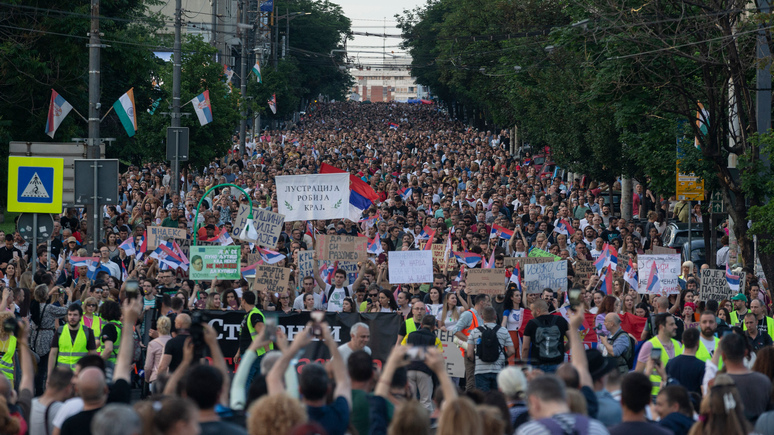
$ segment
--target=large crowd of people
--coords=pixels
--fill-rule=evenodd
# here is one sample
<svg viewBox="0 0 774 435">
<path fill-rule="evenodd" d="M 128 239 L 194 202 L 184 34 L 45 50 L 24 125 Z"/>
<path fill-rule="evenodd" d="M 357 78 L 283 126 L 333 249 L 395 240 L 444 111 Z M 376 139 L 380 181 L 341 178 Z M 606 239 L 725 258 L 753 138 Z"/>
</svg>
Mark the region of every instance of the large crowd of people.
<svg viewBox="0 0 774 435">
<path fill-rule="evenodd" d="M 205 167 L 183 170 L 177 193 L 171 168 L 161 163 L 130 166 L 120 176 L 119 204 L 106 206 L 98 235 L 84 210 L 64 209 L 48 242 L 32 247 L 18 234 L 1 234 L 0 263 L 3 284 L 0 325 L 0 434 L 62 435 L 177 434 L 517 434 L 774 434 L 774 322 L 768 283 L 747 272 L 741 291 L 722 301 L 701 299 L 699 271 L 710 266 L 683 262 L 679 293 L 654 295 L 634 288 L 619 275 L 605 291 L 597 273 L 580 277 L 581 263 L 597 260 L 609 246 L 632 260 L 661 245 L 669 221 L 703 222 L 701 211 L 651 191 L 645 183 L 637 183 L 633 198 L 634 219 L 623 219 L 607 199 L 612 186 L 542 170 L 551 150 L 511 155 L 509 131 L 485 132 L 466 127 L 435 105 L 339 103 L 313 104 L 293 131 L 263 131 L 240 154 L 238 146 Z M 291 269 L 288 288 L 255 290 L 248 279 L 196 282 L 146 250 L 148 226 L 184 229 L 189 240 L 241 245 L 243 269 L 259 247 L 231 237 L 240 207 L 249 202 L 241 190 L 219 184 L 241 186 L 256 207 L 277 212 L 276 175 L 316 174 L 325 162 L 367 182 L 377 198 L 357 222 L 346 219 L 286 222 L 274 251 L 283 258 L 272 265 Z M 390 281 L 388 253 L 450 243 L 452 251 L 479 255 L 478 265 L 462 265 L 454 258 L 435 263 L 432 282 L 397 285 Z M 355 270 L 331 269 L 314 254 L 312 275 L 301 275 L 299 252 L 315 250 L 318 235 L 363 236 L 381 242 Z M 534 249 L 568 261 L 568 293 L 552 287 L 529 293 L 509 258 L 528 256 Z M 243 314 L 237 353 L 226 356 L 206 313 L 229 310 Z M 505 268 L 507 279 L 500 294 L 467 294 L 466 268 Z M 384 357 L 375 362 L 371 319 L 391 315 L 399 325 Z M 334 337 L 324 313 L 363 313 L 345 337 Z M 293 336 L 277 326 L 277 318 L 308 315 L 309 323 Z M 450 376 L 444 354 L 452 351 L 463 355 L 464 376 Z M 328 357 L 298 366 L 298 355 L 312 345 Z M 715 255 L 718 268 L 731 267 L 727 235 Z M 439 333 L 452 334 L 455 347 L 441 343 Z M 598 338 L 588 343 L 591 328 Z"/>
</svg>

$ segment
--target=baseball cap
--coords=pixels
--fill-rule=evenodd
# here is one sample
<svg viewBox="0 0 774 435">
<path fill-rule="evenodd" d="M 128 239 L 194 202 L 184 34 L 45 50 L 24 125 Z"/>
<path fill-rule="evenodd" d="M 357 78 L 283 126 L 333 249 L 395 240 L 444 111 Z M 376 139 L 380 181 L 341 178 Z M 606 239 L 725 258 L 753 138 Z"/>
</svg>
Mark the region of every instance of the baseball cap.
<svg viewBox="0 0 774 435">
<path fill-rule="evenodd" d="M 739 293 L 737 294 L 730 299 L 733 301 L 740 301 L 747 302 L 747 300 L 746 296 L 742 293 Z"/>
</svg>

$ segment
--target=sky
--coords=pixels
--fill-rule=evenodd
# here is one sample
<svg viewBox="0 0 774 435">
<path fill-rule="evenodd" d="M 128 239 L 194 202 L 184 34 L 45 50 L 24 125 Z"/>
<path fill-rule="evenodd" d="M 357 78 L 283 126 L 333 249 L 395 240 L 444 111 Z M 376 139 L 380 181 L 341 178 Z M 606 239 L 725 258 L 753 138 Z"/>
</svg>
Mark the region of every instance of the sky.
<svg viewBox="0 0 774 435">
<path fill-rule="evenodd" d="M 393 17 L 397 14 L 402 14 L 404 10 L 425 4 L 425 0 L 331 0 L 341 6 L 345 15 L 352 20 L 352 31 L 357 32 L 370 32 L 382 34 L 400 34 L 400 30 L 395 27 L 397 23 Z M 380 63 L 382 56 L 382 48 L 385 44 L 387 53 L 394 51 L 398 55 L 403 53 L 397 46 L 402 40 L 398 38 L 386 38 L 355 36 L 355 40 L 347 41 L 348 53 L 351 58 L 356 59 L 363 63 L 369 62 L 374 63 Z M 356 50 L 379 52 L 377 53 L 357 53 Z M 386 33 L 385 30 L 385 17 L 386 19 Z"/>
</svg>

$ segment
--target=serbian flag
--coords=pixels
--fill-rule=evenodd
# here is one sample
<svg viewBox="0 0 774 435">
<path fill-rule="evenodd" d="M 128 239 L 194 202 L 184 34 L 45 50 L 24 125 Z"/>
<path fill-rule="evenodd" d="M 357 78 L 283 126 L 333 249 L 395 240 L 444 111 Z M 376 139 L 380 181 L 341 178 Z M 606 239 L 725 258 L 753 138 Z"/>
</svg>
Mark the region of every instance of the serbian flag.
<svg viewBox="0 0 774 435">
<path fill-rule="evenodd" d="M 389 128 L 391 129 L 395 129 L 396 131 L 399 127 L 399 125 L 395 123 L 389 123 Z"/>
<path fill-rule="evenodd" d="M 207 90 L 195 97 L 190 101 L 196 113 L 201 126 L 203 126 L 209 123 L 213 122 L 213 116 L 210 101 L 209 91 Z"/>
<path fill-rule="evenodd" d="M 605 294 L 612 294 L 613 289 L 612 280 L 613 273 L 611 268 L 607 267 L 604 277 L 601 283 L 600 288 Z"/>
<path fill-rule="evenodd" d="M 70 264 L 74 267 L 80 267 L 85 266 L 89 267 L 95 262 L 99 262 L 99 257 L 84 257 L 70 256 Z"/>
<path fill-rule="evenodd" d="M 264 264 L 263 260 L 259 260 L 259 261 L 251 265 L 241 268 L 241 273 L 243 277 L 243 278 L 254 277 L 256 273 L 257 266 Z"/>
<path fill-rule="evenodd" d="M 305 234 L 309 235 L 313 240 L 315 239 L 314 232 L 314 228 L 311 221 L 307 221 L 306 224 L 306 232 Z"/>
<path fill-rule="evenodd" d="M 647 283 L 647 293 L 661 293 L 661 288 L 658 269 L 654 260 L 651 268 Z"/>
<path fill-rule="evenodd" d="M 510 281 L 516 284 L 518 289 L 520 292 L 522 291 L 521 272 L 520 266 L 518 262 L 514 265 L 514 270 L 512 274 L 511 273 Z"/>
<path fill-rule="evenodd" d="M 374 189 L 357 176 L 350 174 L 350 219 L 354 222 L 358 222 L 363 212 L 380 200 Z M 326 163 L 322 163 L 319 170 L 319 174 L 328 173 L 339 173 L 346 172 Z"/>
<path fill-rule="evenodd" d="M 740 276 L 732 274 L 729 268 L 728 264 L 726 264 L 726 269 L 725 273 L 726 281 L 729 287 L 732 291 L 739 292 L 740 284 Z"/>
<path fill-rule="evenodd" d="M 230 245 L 234 243 L 224 226 L 216 236 L 211 239 L 205 240 L 204 241 L 212 242 L 216 242 L 223 246 Z"/>
<path fill-rule="evenodd" d="M 555 228 L 555 231 L 560 234 L 563 234 L 569 237 L 569 236 L 573 235 L 575 231 L 569 223 L 564 219 L 561 219 L 557 224 Z"/>
<path fill-rule="evenodd" d="M 141 243 L 138 251 L 136 254 L 136 258 L 137 260 L 141 260 L 143 256 L 147 251 L 147 231 L 144 231 L 141 239 Z"/>
<path fill-rule="evenodd" d="M 378 255 L 384 252 L 382 247 L 379 233 L 377 232 L 373 240 L 369 240 L 367 247 L 367 253 Z"/>
<path fill-rule="evenodd" d="M 499 233 L 499 238 L 506 240 L 510 240 L 514 233 L 514 232 L 503 227 L 495 224 L 493 224 L 490 233 L 490 239 L 497 238 Z"/>
<path fill-rule="evenodd" d="M 462 281 L 463 277 L 465 273 L 465 264 L 461 264 L 460 267 L 460 269 L 456 278 L 455 277 L 455 281 L 459 282 Z"/>
<path fill-rule="evenodd" d="M 234 74 L 234 73 L 233 69 L 229 66 L 224 64 L 223 66 L 224 70 L 224 74 L 226 78 L 226 83 L 230 83 Z"/>
<path fill-rule="evenodd" d="M 258 251 L 260 254 L 262 259 L 265 263 L 270 265 L 275 264 L 279 262 L 284 259 L 285 259 L 285 255 L 265 248 L 257 247 Z"/>
<path fill-rule="evenodd" d="M 480 255 L 470 252 L 454 252 L 453 254 L 456 258 L 459 263 L 464 264 L 468 267 L 471 268 L 475 267 L 478 263 L 482 261 L 482 257 Z"/>
<path fill-rule="evenodd" d="M 421 240 L 425 240 L 429 239 L 431 240 L 435 237 L 436 230 L 434 230 L 429 226 L 425 226 L 421 232 L 417 235 L 417 239 Z"/>
<path fill-rule="evenodd" d="M 72 105 L 68 102 L 54 90 L 52 88 L 51 93 L 50 104 L 45 128 L 45 132 L 53 139 L 56 131 L 61 123 L 72 109 Z"/>
<path fill-rule="evenodd" d="M 608 245 L 606 263 L 606 265 L 614 271 L 617 269 L 618 259 L 618 254 L 616 249 L 614 245 Z"/>
<path fill-rule="evenodd" d="M 624 280 L 628 283 L 630 287 L 636 291 L 638 290 L 638 278 L 637 269 L 633 268 L 633 263 L 630 258 L 624 274 Z"/>
<path fill-rule="evenodd" d="M 157 259 L 163 265 L 165 265 L 172 269 L 180 268 L 184 270 L 188 270 L 188 263 L 181 258 L 173 249 L 174 248 L 171 242 L 167 242 L 159 245 L 155 251 L 151 254 L 151 258 Z"/>
<path fill-rule="evenodd" d="M 181 258 L 185 264 L 189 264 L 189 261 L 187 257 L 182 249 L 177 243 L 176 241 L 172 240 L 171 242 L 172 246 L 171 248 L 177 255 L 177 256 Z"/>
<path fill-rule="evenodd" d="M 136 250 L 134 242 L 134 238 L 130 236 L 124 241 L 119 245 L 119 248 L 123 249 L 128 257 L 136 254 Z"/>
<path fill-rule="evenodd" d="M 276 94 L 273 94 L 271 99 L 269 99 L 267 103 L 268 103 L 269 107 L 272 112 L 272 113 L 276 115 L 277 110 L 276 103 Z"/>
<path fill-rule="evenodd" d="M 607 260 L 607 253 L 608 255 L 607 245 L 606 245 L 601 254 L 594 262 L 594 265 L 597 271 L 597 273 L 600 277 L 602 275 L 604 267 L 605 267 Z"/>
<path fill-rule="evenodd" d="M 325 263 L 323 263 L 319 271 L 320 276 L 323 281 L 329 284 L 331 284 L 334 273 L 336 269 L 335 263 L 329 266 Z M 325 295 L 322 296 L 325 297 Z"/>
<path fill-rule="evenodd" d="M 408 201 L 411 197 L 413 193 L 413 189 L 411 188 L 403 188 L 398 191 L 399 194 L 404 201 Z"/>
<path fill-rule="evenodd" d="M 491 269 L 495 268 L 495 249 L 492 249 L 492 252 L 490 256 L 489 261 L 485 264 L 484 268 Z"/>
<path fill-rule="evenodd" d="M 97 260 L 88 265 L 89 270 L 87 274 L 87 277 L 92 280 L 95 280 L 98 273 L 105 270 L 109 275 L 110 270 L 102 264 L 98 257 Z"/>
</svg>

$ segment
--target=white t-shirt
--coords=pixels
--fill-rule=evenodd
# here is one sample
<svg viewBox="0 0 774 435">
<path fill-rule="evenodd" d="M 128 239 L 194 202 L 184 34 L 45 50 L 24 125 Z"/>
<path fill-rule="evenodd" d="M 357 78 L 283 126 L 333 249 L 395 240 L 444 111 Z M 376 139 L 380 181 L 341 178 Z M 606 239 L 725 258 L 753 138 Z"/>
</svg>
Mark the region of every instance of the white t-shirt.
<svg viewBox="0 0 774 435">
<path fill-rule="evenodd" d="M 79 397 L 75 397 L 65 401 L 56 414 L 53 420 L 53 426 L 57 428 L 61 428 L 65 420 L 74 415 L 79 413 L 83 410 L 84 404 L 83 400 Z"/>
<path fill-rule="evenodd" d="M 300 311 L 304 309 L 304 305 L 303 301 L 304 299 L 305 293 L 301 293 L 294 301 L 293 308 Z M 322 299 L 322 295 L 318 293 L 313 293 L 314 297 L 314 309 L 319 310 L 323 309 Z"/>
<path fill-rule="evenodd" d="M 345 297 L 352 297 L 354 294 L 352 290 L 352 284 L 341 288 L 336 288 L 331 292 L 333 285 L 331 284 L 327 284 L 325 290 L 325 295 L 329 298 L 326 306 L 326 310 L 330 312 L 341 312 L 343 309 L 343 301 Z"/>
<path fill-rule="evenodd" d="M 349 343 L 341 344 L 338 348 L 339 352 L 342 357 L 342 358 L 345 363 L 347 362 L 349 357 L 354 351 L 350 348 Z M 371 350 L 367 345 L 363 350 L 370 355 L 372 354 Z"/>
</svg>

